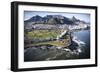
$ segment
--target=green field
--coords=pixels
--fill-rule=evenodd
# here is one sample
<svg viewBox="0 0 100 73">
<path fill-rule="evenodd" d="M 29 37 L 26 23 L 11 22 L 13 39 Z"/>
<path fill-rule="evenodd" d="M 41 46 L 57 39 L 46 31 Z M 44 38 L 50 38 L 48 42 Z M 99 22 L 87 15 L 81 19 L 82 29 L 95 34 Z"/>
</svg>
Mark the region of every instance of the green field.
<svg viewBox="0 0 100 73">
<path fill-rule="evenodd" d="M 41 39 L 45 40 L 47 38 L 53 39 L 57 38 L 57 36 L 61 34 L 60 30 L 34 30 L 32 31 L 31 31 L 26 34 L 28 38 L 33 39 Z M 71 42 L 70 39 L 70 35 L 66 35 L 64 39 L 58 40 L 53 40 L 42 42 L 35 42 L 30 44 L 26 44 L 25 47 L 28 47 L 40 45 L 48 45 L 46 44 L 57 46 L 64 47 L 68 46 Z"/>
<path fill-rule="evenodd" d="M 41 39 L 52 38 L 56 38 L 58 34 L 59 36 L 60 32 L 59 30 L 34 30 L 32 31 L 31 31 L 27 33 L 27 37 L 33 39 Z"/>
<path fill-rule="evenodd" d="M 62 47 L 65 47 L 70 45 L 71 43 L 70 38 L 66 39 L 64 39 L 60 41 L 58 40 L 51 41 L 43 42 L 36 43 L 25 45 L 25 47 L 29 47 L 41 45 L 48 45 L 46 44 L 51 45 Z"/>
</svg>

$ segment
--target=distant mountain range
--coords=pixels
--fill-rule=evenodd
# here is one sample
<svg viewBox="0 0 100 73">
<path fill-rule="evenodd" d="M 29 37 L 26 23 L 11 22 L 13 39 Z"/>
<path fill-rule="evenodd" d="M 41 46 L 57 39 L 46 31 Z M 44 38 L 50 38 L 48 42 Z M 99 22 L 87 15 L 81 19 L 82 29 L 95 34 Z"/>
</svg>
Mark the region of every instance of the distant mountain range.
<svg viewBox="0 0 100 73">
<path fill-rule="evenodd" d="M 34 16 L 29 19 L 24 21 L 26 23 L 32 22 L 34 24 L 56 24 L 54 25 L 58 24 L 62 24 L 75 25 L 80 23 L 84 23 L 85 24 L 87 22 L 83 21 L 82 21 L 78 19 L 74 16 L 71 18 L 66 17 L 61 15 L 47 15 L 44 17 L 42 17 L 38 15 L 37 15 L 35 16 Z"/>
</svg>

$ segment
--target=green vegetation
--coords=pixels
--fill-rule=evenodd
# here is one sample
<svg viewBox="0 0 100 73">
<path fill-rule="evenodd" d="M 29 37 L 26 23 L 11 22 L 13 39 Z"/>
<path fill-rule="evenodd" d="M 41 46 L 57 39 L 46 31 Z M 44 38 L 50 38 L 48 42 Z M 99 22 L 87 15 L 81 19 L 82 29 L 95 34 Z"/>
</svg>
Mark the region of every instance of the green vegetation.
<svg viewBox="0 0 100 73">
<path fill-rule="evenodd" d="M 40 39 L 41 41 L 41 39 L 45 40 L 47 38 L 52 39 L 57 38 L 57 36 L 61 34 L 61 31 L 59 30 L 33 30 L 31 31 L 26 34 L 28 38 L 33 39 Z M 66 36 L 63 37 L 65 38 L 58 40 L 53 40 L 45 41 L 35 42 L 30 44 L 26 44 L 25 47 L 28 47 L 42 45 L 52 45 L 57 46 L 64 47 L 68 46 L 71 42 L 70 39 L 70 35 L 66 35 Z"/>
<path fill-rule="evenodd" d="M 27 33 L 27 36 L 32 39 L 41 39 L 52 38 L 56 38 L 58 34 L 59 36 L 60 32 L 61 31 L 53 30 L 34 30 L 32 31 Z"/>
<path fill-rule="evenodd" d="M 31 44 L 25 45 L 25 47 L 28 47 L 40 45 L 48 45 L 46 44 L 51 45 L 63 47 L 69 46 L 71 43 L 70 38 L 68 36 L 67 39 L 57 40 L 44 42 L 33 43 Z"/>
<path fill-rule="evenodd" d="M 36 43 L 25 45 L 25 47 L 28 47 L 40 45 L 46 45 L 47 44 L 56 46 L 65 47 L 69 45 L 71 43 L 69 39 L 68 41 L 69 37 L 68 39 L 58 40 L 51 41 L 43 42 Z"/>
</svg>

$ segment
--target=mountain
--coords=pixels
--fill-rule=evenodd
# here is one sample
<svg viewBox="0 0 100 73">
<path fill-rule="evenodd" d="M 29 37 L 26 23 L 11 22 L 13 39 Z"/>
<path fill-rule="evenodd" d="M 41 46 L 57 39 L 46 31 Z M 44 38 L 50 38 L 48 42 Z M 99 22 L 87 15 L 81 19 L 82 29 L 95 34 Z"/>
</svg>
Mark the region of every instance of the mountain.
<svg viewBox="0 0 100 73">
<path fill-rule="evenodd" d="M 77 19 L 75 18 L 77 17 L 73 16 L 72 19 L 73 22 L 80 21 Z"/>
<path fill-rule="evenodd" d="M 31 23 L 30 22 L 33 24 L 56 24 L 54 25 L 59 24 L 61 24 L 74 25 L 81 23 L 79 22 L 84 22 L 85 24 L 85 21 L 81 21 L 74 16 L 71 18 L 66 17 L 61 15 L 47 15 L 43 17 L 42 17 L 38 15 L 34 16 L 29 19 L 23 22 L 27 23 Z"/>
<path fill-rule="evenodd" d="M 38 15 L 34 16 L 28 20 L 25 21 L 27 22 L 35 22 L 43 20 L 42 19 L 42 17 Z"/>
</svg>

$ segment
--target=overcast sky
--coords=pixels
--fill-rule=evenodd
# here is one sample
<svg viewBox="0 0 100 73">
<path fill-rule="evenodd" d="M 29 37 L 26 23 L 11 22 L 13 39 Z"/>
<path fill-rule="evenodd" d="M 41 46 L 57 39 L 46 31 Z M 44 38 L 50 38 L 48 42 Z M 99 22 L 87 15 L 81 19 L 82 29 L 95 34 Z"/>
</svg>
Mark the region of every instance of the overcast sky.
<svg viewBox="0 0 100 73">
<path fill-rule="evenodd" d="M 61 15 L 66 17 L 71 18 L 74 16 L 78 19 L 88 22 L 90 22 L 90 14 L 82 13 L 74 13 L 60 12 L 51 12 L 37 11 L 24 11 L 24 20 L 27 20 L 34 16 L 38 15 L 42 17 L 46 16 L 47 15 Z"/>
</svg>

